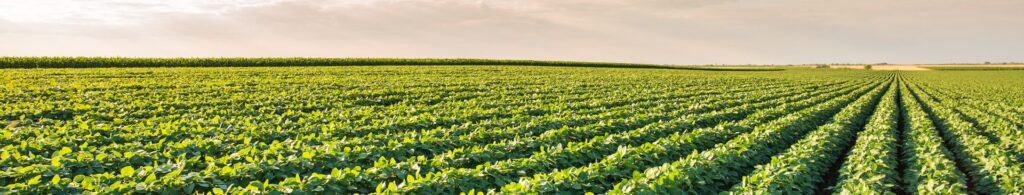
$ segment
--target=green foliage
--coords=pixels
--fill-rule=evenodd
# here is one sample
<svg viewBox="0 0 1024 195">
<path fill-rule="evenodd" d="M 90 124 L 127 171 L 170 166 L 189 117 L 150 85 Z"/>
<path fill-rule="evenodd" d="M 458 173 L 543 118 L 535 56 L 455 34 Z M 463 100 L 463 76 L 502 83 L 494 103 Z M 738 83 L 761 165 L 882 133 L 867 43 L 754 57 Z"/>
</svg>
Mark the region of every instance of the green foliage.
<svg viewBox="0 0 1024 195">
<path fill-rule="evenodd" d="M 1024 154 L 1021 76 L 1014 72 L 973 71 L 890 72 L 794 69 L 778 72 L 716 72 L 646 68 L 597 68 L 536 65 L 519 61 L 495 61 L 532 66 L 487 66 L 474 61 L 379 59 L 263 59 L 3 58 L 9 65 L 51 67 L 204 66 L 222 62 L 230 66 L 302 66 L 298 67 L 58 68 L 0 70 L 0 194 L 477 194 L 734 193 L 745 194 L 836 193 L 840 194 L 949 193 L 1019 194 Z M 468 66 L 320 66 L 338 62 L 342 65 L 463 64 Z"/>
<path fill-rule="evenodd" d="M 967 122 L 967 117 L 960 112 L 940 103 L 938 99 L 926 94 L 925 90 L 914 84 L 906 84 L 913 90 L 912 94 L 916 100 L 920 102 L 925 111 L 929 113 L 929 117 L 934 121 L 941 134 L 951 147 L 961 167 L 971 175 L 971 182 L 979 192 L 990 194 L 1019 194 L 1024 193 L 1024 172 L 1019 171 L 1024 167 L 1018 159 L 1016 159 L 1012 149 L 1008 151 L 1005 145 L 1000 145 L 992 142 L 1000 140 L 1000 138 L 990 138 L 986 134 L 990 133 L 994 135 L 1012 143 L 1021 137 L 1010 138 L 1006 135 L 1016 136 L 1020 133 L 1000 132 L 1005 131 L 1019 132 L 1019 130 L 988 128 L 988 132 L 983 131 L 970 122 Z M 989 128 L 991 123 L 981 123 Z M 945 101 L 956 101 L 954 99 Z"/>
<path fill-rule="evenodd" d="M 904 189 L 909 193 L 946 194 L 963 194 L 967 192 L 966 176 L 959 170 L 948 148 L 944 147 L 944 142 L 933 122 L 918 102 L 911 94 L 909 90 L 904 83 L 901 87 L 901 111 L 906 121 L 904 125 L 904 136 L 907 140 L 904 144 L 904 160 L 907 165 L 903 180 L 907 185 Z"/>
<path fill-rule="evenodd" d="M 844 99 L 839 97 L 849 97 L 866 92 L 867 87 L 863 87 L 858 90 L 837 90 L 832 94 L 815 97 L 804 101 L 788 100 L 789 103 L 776 108 L 760 110 L 743 120 L 727 123 L 722 123 L 715 127 L 697 129 L 687 133 L 675 134 L 657 141 L 633 147 L 620 148 L 617 152 L 599 161 L 584 167 L 567 169 L 546 174 L 538 174 L 532 178 L 524 179 L 517 183 L 506 186 L 501 190 L 511 192 L 547 193 L 565 191 L 574 191 L 580 193 L 584 191 L 606 191 L 611 189 L 612 185 L 632 173 L 654 165 L 669 162 L 689 154 L 695 150 L 704 150 L 714 146 L 718 143 L 725 142 L 741 134 L 773 125 L 779 125 L 783 126 L 800 124 L 784 120 L 770 120 L 780 118 L 795 118 L 797 114 L 816 111 L 823 106 L 839 106 Z M 602 180 L 607 183 L 601 184 Z"/>
<path fill-rule="evenodd" d="M 812 139 L 820 132 L 837 131 L 858 126 L 858 121 L 862 121 L 880 96 L 885 92 L 885 86 L 875 86 L 867 93 L 852 93 L 804 111 L 797 112 L 755 129 L 708 150 L 691 154 L 677 161 L 648 169 L 641 174 L 617 184 L 612 192 L 617 194 L 656 193 L 678 194 L 682 193 L 699 194 L 717 193 L 733 185 L 747 173 L 754 170 L 756 165 L 770 162 L 787 164 L 779 160 L 799 160 L 798 156 L 794 158 L 773 159 L 772 156 L 788 147 L 809 131 L 814 130 L 811 134 Z M 756 183 L 762 180 L 773 180 L 770 174 L 781 173 L 767 167 L 757 167 L 768 171 L 761 173 L 754 172 L 753 178 L 743 179 L 744 183 L 735 190 L 758 190 L 754 194 L 783 192 L 792 187 L 800 191 L 813 190 L 813 185 L 809 182 L 794 182 L 796 186 L 783 184 L 776 186 L 744 186 L 749 182 Z M 801 178 L 784 178 L 778 178 L 781 183 Z M 804 144 L 819 144 L 822 142 L 808 141 Z M 798 155 L 803 151 L 796 150 L 793 154 Z M 812 129 L 819 126 L 818 130 Z"/>
<path fill-rule="evenodd" d="M 851 105 L 849 112 L 841 113 L 834 117 L 831 124 L 825 125 L 807 135 L 783 153 L 776 156 L 767 164 L 757 167 L 754 172 L 744 177 L 741 183 L 734 186 L 730 191 L 746 194 L 772 193 L 793 194 L 810 194 L 815 192 L 817 186 L 824 182 L 824 175 L 832 165 L 843 156 L 843 148 L 847 148 L 856 135 L 857 130 L 865 124 L 869 113 L 883 114 L 892 112 L 895 94 L 895 82 L 891 82 L 882 99 L 889 102 L 882 103 L 876 108 L 871 106 L 876 100 L 856 102 Z M 889 118 L 881 118 L 873 121 L 884 121 Z"/>
<path fill-rule="evenodd" d="M 899 183 L 899 172 L 898 168 L 899 160 L 898 148 L 900 144 L 898 139 L 899 135 L 897 101 L 898 85 L 893 85 L 882 99 L 868 123 L 861 132 L 857 133 L 856 145 L 852 148 L 841 168 L 838 182 L 835 187 L 835 191 L 840 194 L 895 194 Z"/>
</svg>

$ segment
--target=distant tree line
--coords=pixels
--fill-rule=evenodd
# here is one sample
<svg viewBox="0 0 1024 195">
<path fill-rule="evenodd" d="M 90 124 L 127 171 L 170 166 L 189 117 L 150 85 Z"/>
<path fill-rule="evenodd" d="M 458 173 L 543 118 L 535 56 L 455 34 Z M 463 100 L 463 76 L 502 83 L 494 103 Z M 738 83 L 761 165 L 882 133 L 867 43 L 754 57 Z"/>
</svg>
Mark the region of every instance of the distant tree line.
<svg viewBox="0 0 1024 195">
<path fill-rule="evenodd" d="M 684 69 L 695 70 L 730 71 L 777 71 L 783 69 L 775 68 L 751 68 L 747 69 L 727 68 L 718 68 L 703 66 L 690 66 L 632 63 L 564 61 L 520 60 L 498 59 L 439 58 L 304 58 L 300 57 L 290 58 L 141 58 L 119 57 L 0 57 L 0 68 L 107 68 L 130 67 L 272 67 L 295 66 L 401 66 L 405 65 L 416 66 L 449 65 L 498 65 L 531 66 L 589 67 L 626 68 Z"/>
</svg>

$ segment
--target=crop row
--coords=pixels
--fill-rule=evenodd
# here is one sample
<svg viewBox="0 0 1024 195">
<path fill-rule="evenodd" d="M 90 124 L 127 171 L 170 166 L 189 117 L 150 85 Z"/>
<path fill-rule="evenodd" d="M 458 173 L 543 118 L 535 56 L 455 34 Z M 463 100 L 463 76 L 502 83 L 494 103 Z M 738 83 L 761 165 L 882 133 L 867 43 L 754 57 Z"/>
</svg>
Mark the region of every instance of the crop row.
<svg viewBox="0 0 1024 195">
<path fill-rule="evenodd" d="M 900 120 L 898 104 L 899 88 L 898 81 L 894 81 L 889 90 L 883 97 L 863 130 L 856 134 L 855 144 L 847 155 L 845 161 L 841 166 L 837 183 L 834 187 L 836 193 L 843 194 L 894 194 L 898 191 L 900 183 L 899 156 L 900 138 Z"/>
<path fill-rule="evenodd" d="M 11 190 L 37 190 L 51 193 L 102 192 L 207 192 L 221 190 L 235 192 L 249 186 L 284 186 L 275 191 L 294 191 L 326 175 L 393 164 L 409 165 L 382 179 L 375 179 L 362 186 L 339 186 L 366 192 L 381 182 L 402 182 L 408 171 L 422 170 L 424 174 L 463 169 L 496 162 L 532 159 L 534 153 L 548 151 L 553 143 L 581 143 L 627 132 L 640 136 L 647 132 L 670 133 L 686 118 L 695 128 L 741 118 L 753 108 L 749 103 L 774 101 L 753 106 L 770 106 L 793 94 L 819 94 L 858 82 L 807 82 L 773 78 L 698 75 L 684 72 L 658 72 L 654 75 L 636 74 L 644 70 L 529 68 L 467 68 L 481 75 L 431 70 L 410 70 L 398 67 L 367 70 L 357 74 L 330 68 L 300 69 L 296 68 L 208 69 L 96 69 L 20 70 L 24 75 L 2 73 L 16 79 L 3 86 L 3 120 L 10 122 L 0 139 L 4 144 L 0 159 L 0 184 Z M 643 138 L 629 138 L 634 143 L 646 143 L 658 137 L 648 135 Z M 516 71 L 516 78 L 497 76 Z M 546 81 L 558 81 L 562 85 L 549 85 Z M 518 153 L 499 153 L 510 148 Z M 447 76 L 458 80 L 438 80 Z M 581 161 L 563 167 L 586 163 Z"/>
<path fill-rule="evenodd" d="M 754 169 L 754 165 L 762 164 L 769 161 L 773 155 L 787 148 L 804 134 L 829 121 L 845 123 L 862 119 L 882 94 L 885 87 L 874 87 L 867 95 L 863 96 L 852 94 L 836 100 L 818 105 L 810 109 L 785 116 L 765 125 L 760 126 L 748 133 L 739 136 L 723 144 L 718 145 L 711 149 L 691 154 L 680 160 L 656 167 L 648 169 L 642 173 L 638 172 L 630 179 L 615 185 L 615 189 L 610 193 L 687 193 L 700 194 L 717 193 L 730 187 L 743 176 Z M 822 126 L 827 129 L 832 126 Z"/>
<path fill-rule="evenodd" d="M 709 72 L 685 70 L 476 65 L 472 66 L 395 66 L 55 69 L 9 69 L 0 73 L 0 192 L 0 194 L 122 194 L 127 193 L 212 194 L 459 194 L 588 194 L 1017 194 L 1024 193 L 1023 113 L 1017 72 L 945 71 L 902 72 L 847 70 L 790 69 L 780 72 Z M 59 59 L 54 62 L 102 65 L 111 59 Z M 274 59 L 220 59 L 240 66 Z M 200 59 L 178 59 L 185 63 L 209 63 Z"/>
<path fill-rule="evenodd" d="M 742 182 L 733 187 L 731 191 L 746 194 L 781 193 L 798 194 L 809 194 L 821 191 L 820 187 L 825 181 L 825 175 L 839 159 L 844 156 L 844 149 L 850 147 L 858 133 L 867 122 L 869 114 L 874 115 L 886 114 L 879 109 L 891 108 L 893 102 L 885 103 L 879 103 L 877 109 L 874 105 L 875 100 L 870 100 L 867 106 L 862 104 L 866 102 L 859 102 L 849 105 L 854 109 L 847 112 L 842 112 L 833 118 L 831 123 L 820 127 L 807 135 L 784 152 L 773 157 L 768 164 L 757 166 L 753 173 L 743 177 Z M 894 100 L 896 88 L 895 82 L 889 82 L 887 88 L 881 100 Z M 879 119 L 871 118 L 875 121 L 882 122 L 888 118 L 880 115 Z"/>
<path fill-rule="evenodd" d="M 1024 133 L 1022 124 L 1024 124 L 1017 114 L 1005 109 L 1009 106 L 996 103 L 990 103 L 967 98 L 963 95 L 949 95 L 957 92 L 941 92 L 933 89 L 929 90 L 924 89 L 924 85 L 917 85 L 922 88 L 921 93 L 926 95 L 929 99 L 939 103 L 943 106 L 953 109 L 952 111 L 961 113 L 964 120 L 974 125 L 983 132 L 981 133 L 992 140 L 1002 148 L 1006 150 L 1019 161 L 1024 161 L 1024 140 L 1016 138 L 1024 137 Z"/>
<path fill-rule="evenodd" d="M 472 169 L 460 169 L 448 170 L 432 176 L 428 174 L 425 178 L 417 178 L 405 181 L 400 189 L 406 192 L 423 192 L 427 193 L 465 191 L 469 189 L 484 190 L 515 182 L 516 177 L 545 172 L 562 168 L 577 166 L 612 155 L 616 152 L 636 145 L 667 142 L 666 138 L 673 138 L 697 129 L 703 129 L 707 126 L 724 122 L 734 122 L 744 116 L 749 116 L 756 110 L 752 108 L 770 108 L 804 99 L 808 99 L 805 104 L 810 104 L 817 100 L 822 100 L 840 93 L 820 94 L 812 92 L 779 99 L 775 99 L 786 95 L 772 97 L 772 101 L 756 100 L 742 100 L 749 103 L 744 105 L 706 114 L 685 116 L 659 127 L 638 130 L 596 138 L 581 142 L 571 142 L 562 147 L 550 148 L 535 154 L 529 158 L 506 161 L 501 161 Z M 476 175 L 488 175 L 482 182 Z"/>
<path fill-rule="evenodd" d="M 906 185 L 903 189 L 909 193 L 919 194 L 923 193 L 934 194 L 963 194 L 967 192 L 967 182 L 964 174 L 958 168 L 951 152 L 944 146 L 944 142 L 932 120 L 911 94 L 909 89 L 901 81 L 900 94 L 901 112 L 904 119 L 904 135 L 905 141 L 903 158 L 906 163 L 906 167 L 902 180 Z"/>
<path fill-rule="evenodd" d="M 356 174 L 348 177 L 335 177 L 334 180 L 327 180 L 318 185 L 332 185 L 350 187 L 362 191 L 370 188 L 387 179 L 395 179 L 421 171 L 427 171 L 438 168 L 457 166 L 452 164 L 451 157 L 447 153 L 433 158 L 426 158 L 422 156 L 406 160 L 406 162 L 394 162 L 395 159 L 383 158 L 379 158 L 371 164 L 364 166 L 355 165 L 355 169 L 351 164 L 343 172 L 351 172 Z M 488 155 L 494 152 L 507 151 L 521 151 L 518 155 L 529 154 L 531 153 L 528 151 L 487 148 L 490 144 L 482 146 L 473 146 L 482 149 L 468 150 L 457 149 L 449 152 L 456 152 L 469 151 L 463 155 L 472 155 L 463 158 L 468 159 L 478 159 L 478 161 L 485 161 L 484 158 L 497 159 L 501 158 L 501 156 Z M 579 131 L 571 129 L 559 129 L 546 132 L 544 133 L 551 133 Z M 510 142 L 502 141 L 494 144 L 518 143 L 519 144 L 529 143 L 531 142 L 517 141 Z M 276 186 L 282 186 L 272 183 L 259 188 L 276 188 Z M 328 162 L 337 161 L 327 157 L 323 162 Z M 290 181 L 286 180 L 281 183 L 287 187 Z M 315 173 L 305 177 L 315 177 L 320 174 Z M 680 111 L 697 111 L 702 109 L 694 110 L 677 110 Z M 539 143 L 533 142 L 534 145 L 544 145 L 543 143 Z M 365 154 L 373 154 L 370 152 L 362 152 Z M 369 167 L 364 170 L 359 167 Z M 392 150 L 400 152 L 403 150 Z M 562 134 L 570 135 L 567 132 Z M 351 152 L 358 152 L 354 150 Z"/>
<path fill-rule="evenodd" d="M 1020 171 L 1024 166 L 1006 150 L 993 143 L 972 124 L 965 121 L 963 116 L 951 109 L 920 93 L 922 89 L 915 85 L 907 83 L 908 88 L 913 89 L 912 95 L 922 106 L 936 125 L 952 150 L 962 167 L 970 177 L 970 181 L 978 192 L 989 194 L 1017 194 L 1024 193 L 1024 172 Z"/>
</svg>

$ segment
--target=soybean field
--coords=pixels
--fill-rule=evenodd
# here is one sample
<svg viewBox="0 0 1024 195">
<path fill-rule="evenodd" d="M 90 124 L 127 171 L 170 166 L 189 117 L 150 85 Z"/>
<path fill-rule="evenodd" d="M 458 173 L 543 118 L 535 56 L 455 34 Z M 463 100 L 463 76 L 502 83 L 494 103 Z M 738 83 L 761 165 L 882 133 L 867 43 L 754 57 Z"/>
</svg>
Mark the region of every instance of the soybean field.
<svg viewBox="0 0 1024 195">
<path fill-rule="evenodd" d="M 502 64 L 419 65 L 353 66 L 265 66 L 249 62 L 238 67 L 121 67 L 115 62 L 82 66 L 91 68 L 60 68 L 52 63 L 5 62 L 23 65 L 0 70 L 0 194 L 115 194 L 138 193 L 195 194 L 731 194 L 1024 194 L 1024 78 L 1024 70 L 970 70 L 886 71 L 800 68 L 796 67 L 747 71 L 663 68 L 611 64 L 564 66 L 558 63 L 525 66 Z"/>
</svg>

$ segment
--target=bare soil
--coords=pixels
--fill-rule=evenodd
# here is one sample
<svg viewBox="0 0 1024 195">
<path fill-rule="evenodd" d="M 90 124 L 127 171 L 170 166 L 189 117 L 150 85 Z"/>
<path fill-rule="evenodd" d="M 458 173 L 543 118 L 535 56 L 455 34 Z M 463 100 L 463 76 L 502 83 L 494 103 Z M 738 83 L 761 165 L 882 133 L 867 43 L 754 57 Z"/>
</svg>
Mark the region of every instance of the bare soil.
<svg viewBox="0 0 1024 195">
<path fill-rule="evenodd" d="M 872 70 L 894 70 L 917 71 L 923 71 L 928 70 L 930 69 L 923 68 L 918 65 L 872 65 Z M 837 65 L 833 66 L 829 66 L 832 68 L 851 69 L 865 69 L 864 65 Z"/>
<path fill-rule="evenodd" d="M 892 70 L 915 71 L 923 71 L 932 70 L 927 67 L 946 67 L 950 68 L 963 67 L 1015 67 L 1024 68 L 1024 64 L 1003 64 L 981 65 L 941 65 L 935 65 L 913 64 L 898 64 L 896 65 L 872 65 L 872 70 Z M 854 69 L 864 69 L 864 65 L 833 65 L 829 68 Z"/>
</svg>

